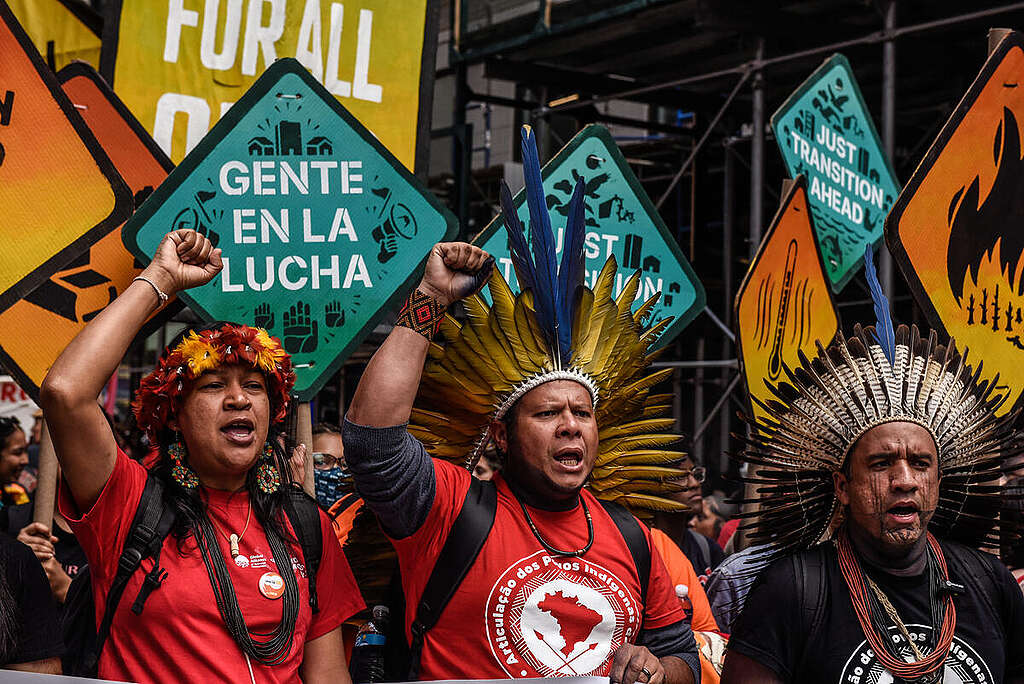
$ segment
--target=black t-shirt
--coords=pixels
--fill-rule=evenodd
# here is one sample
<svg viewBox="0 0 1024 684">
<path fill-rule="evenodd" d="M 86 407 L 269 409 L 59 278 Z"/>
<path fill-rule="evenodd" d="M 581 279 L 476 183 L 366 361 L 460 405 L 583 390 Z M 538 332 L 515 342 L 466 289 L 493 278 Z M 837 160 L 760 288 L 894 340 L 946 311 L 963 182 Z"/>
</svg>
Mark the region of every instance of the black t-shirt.
<svg viewBox="0 0 1024 684">
<path fill-rule="evenodd" d="M 51 527 L 53 535 L 59 540 L 54 544 L 55 557 L 69 577 L 73 579 L 87 563 L 85 553 L 74 534 L 69 531 L 64 531 L 55 521 Z M 9 535 L 16 538 L 20 531 L 33 521 L 34 501 L 30 503 L 10 506 L 5 509 L 8 516 L 7 531 Z"/>
<path fill-rule="evenodd" d="M 720 564 L 725 557 L 724 551 L 716 541 L 700 534 L 693 529 L 686 529 L 681 540 L 674 539 L 690 562 L 703 584 L 710 575 Z"/>
<path fill-rule="evenodd" d="M 800 558 L 785 557 L 768 567 L 753 586 L 732 632 L 728 648 L 764 664 L 788 683 L 839 684 L 877 684 L 894 681 L 875 656 L 866 639 L 855 614 L 848 589 L 840 572 L 835 545 L 828 543 L 800 554 Z M 1024 597 L 1007 568 L 995 557 L 952 542 L 941 542 L 951 580 L 966 586 L 966 594 L 954 596 L 956 627 L 942 681 L 963 684 L 1001 683 L 1010 675 L 1024 675 Z M 916 577 L 899 577 L 873 570 L 869 574 L 893 604 L 922 653 L 929 652 L 924 646 L 933 641 L 926 572 Z M 914 656 L 894 625 L 889 635 L 909 659 Z M 821 567 L 821 584 L 803 579 L 801 561 L 808 574 Z M 815 586 L 822 588 L 822 602 L 814 602 Z"/>
<path fill-rule="evenodd" d="M 3 660 L 3 664 L 23 663 L 61 656 L 64 649 L 56 608 L 45 573 L 30 548 L 5 534 L 0 534 L 0 567 L 7 590 L 13 600 L 14 646 Z"/>
</svg>

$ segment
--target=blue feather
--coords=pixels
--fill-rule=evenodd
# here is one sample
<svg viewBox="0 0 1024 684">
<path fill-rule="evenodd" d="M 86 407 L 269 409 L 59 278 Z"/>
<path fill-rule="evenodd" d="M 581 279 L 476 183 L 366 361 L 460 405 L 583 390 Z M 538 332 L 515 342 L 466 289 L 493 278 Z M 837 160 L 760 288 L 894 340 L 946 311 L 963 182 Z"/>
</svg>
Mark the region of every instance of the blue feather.
<svg viewBox="0 0 1024 684">
<path fill-rule="evenodd" d="M 571 332 L 577 302 L 576 291 L 584 283 L 585 267 L 584 251 L 585 229 L 584 181 L 581 177 L 577 182 L 569 204 L 568 218 L 563 239 L 561 262 L 558 275 L 558 292 L 557 311 L 559 339 L 559 346 L 562 356 L 563 365 L 569 365 L 572 346 Z"/>
<path fill-rule="evenodd" d="M 522 150 L 526 196 L 530 219 L 530 241 L 533 248 L 535 271 L 533 294 L 534 306 L 540 326 L 552 346 L 558 344 L 558 322 L 555 312 L 557 272 L 554 238 L 545 199 L 538 153 L 532 129 L 528 126 L 523 126 Z"/>
<path fill-rule="evenodd" d="M 876 337 L 886 357 L 890 363 L 895 363 L 895 334 L 888 300 L 885 295 L 879 282 L 873 259 L 873 250 L 869 244 L 865 250 L 865 273 L 873 301 L 875 314 L 877 319 L 875 330 Z"/>
<path fill-rule="evenodd" d="M 507 233 L 511 258 L 518 282 L 520 291 L 534 289 L 534 267 L 524 233 L 524 229 L 516 211 L 510 190 L 503 179 L 500 184 L 499 195 Z"/>
</svg>

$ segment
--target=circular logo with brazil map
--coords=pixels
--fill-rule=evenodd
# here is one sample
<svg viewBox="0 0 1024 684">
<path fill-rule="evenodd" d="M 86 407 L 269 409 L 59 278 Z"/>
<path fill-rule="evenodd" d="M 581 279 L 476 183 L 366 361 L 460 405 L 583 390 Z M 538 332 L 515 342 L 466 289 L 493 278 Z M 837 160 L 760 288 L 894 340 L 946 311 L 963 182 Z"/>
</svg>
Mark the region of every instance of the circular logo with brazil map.
<svg viewBox="0 0 1024 684">
<path fill-rule="evenodd" d="M 621 580 L 602 566 L 579 558 L 556 558 L 542 550 L 511 564 L 494 585 L 487 600 L 486 619 L 488 638 L 493 655 L 507 674 L 514 678 L 607 674 L 611 654 L 639 630 L 642 609 Z"/>
<path fill-rule="evenodd" d="M 959 638 L 954 636 L 949 653 L 944 665 L 942 678 L 936 681 L 942 684 L 995 684 L 992 673 L 985 662 L 971 646 Z M 870 646 L 865 639 L 855 650 L 847 662 L 838 684 L 898 684 L 904 680 L 894 678 L 878 660 Z M 932 633 L 932 627 L 909 623 L 906 627 L 912 639 L 924 656 L 932 651 L 926 647 Z M 904 638 L 895 627 L 889 627 L 889 637 L 901 656 L 910 661 L 914 659 L 914 654 Z"/>
</svg>

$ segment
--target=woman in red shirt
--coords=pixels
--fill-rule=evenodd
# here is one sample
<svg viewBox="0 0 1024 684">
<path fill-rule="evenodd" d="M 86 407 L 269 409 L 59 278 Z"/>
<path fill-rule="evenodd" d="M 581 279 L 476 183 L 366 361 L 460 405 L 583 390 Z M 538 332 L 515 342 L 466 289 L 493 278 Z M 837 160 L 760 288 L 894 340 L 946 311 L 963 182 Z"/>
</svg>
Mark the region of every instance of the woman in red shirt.
<svg viewBox="0 0 1024 684">
<path fill-rule="evenodd" d="M 130 608 L 154 562 L 148 559 L 132 576 L 117 610 L 99 661 L 100 678 L 136 681 L 329 681 L 349 684 L 339 625 L 363 606 L 351 573 L 336 543 L 324 543 L 316 588 L 318 611 L 310 605 L 309 580 L 298 538 L 282 508 L 291 485 L 287 460 L 278 438 L 294 377 L 289 356 L 265 330 L 226 323 L 189 333 L 165 350 L 155 370 L 142 381 L 134 407 L 138 424 L 160 451 L 150 473 L 120 451 L 95 399 L 142 325 L 171 294 L 209 282 L 222 268 L 220 251 L 195 231 L 181 230 L 166 235 L 151 263 L 137 279 L 78 335 L 55 362 L 41 389 L 41 402 L 63 473 L 59 504 L 88 556 L 98 620 L 148 476 L 163 480 L 165 505 L 176 511 L 175 526 L 164 541 L 158 560 L 167 577 L 149 596 L 140 615 Z M 333 539 L 329 520 L 320 512 L 320 539 Z"/>
</svg>

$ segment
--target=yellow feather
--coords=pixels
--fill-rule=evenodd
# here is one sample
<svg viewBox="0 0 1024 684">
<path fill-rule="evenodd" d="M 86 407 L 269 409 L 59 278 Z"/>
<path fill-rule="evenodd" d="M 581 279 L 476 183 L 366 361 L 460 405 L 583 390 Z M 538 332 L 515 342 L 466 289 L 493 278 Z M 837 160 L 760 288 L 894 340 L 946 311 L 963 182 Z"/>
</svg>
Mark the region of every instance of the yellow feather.
<svg viewBox="0 0 1024 684">
<path fill-rule="evenodd" d="M 625 506 L 631 510 L 635 508 L 641 508 L 654 511 L 663 512 L 685 512 L 690 510 L 689 506 L 675 501 L 657 496 L 635 493 L 628 493 L 620 496 L 615 499 L 616 503 Z"/>
</svg>

